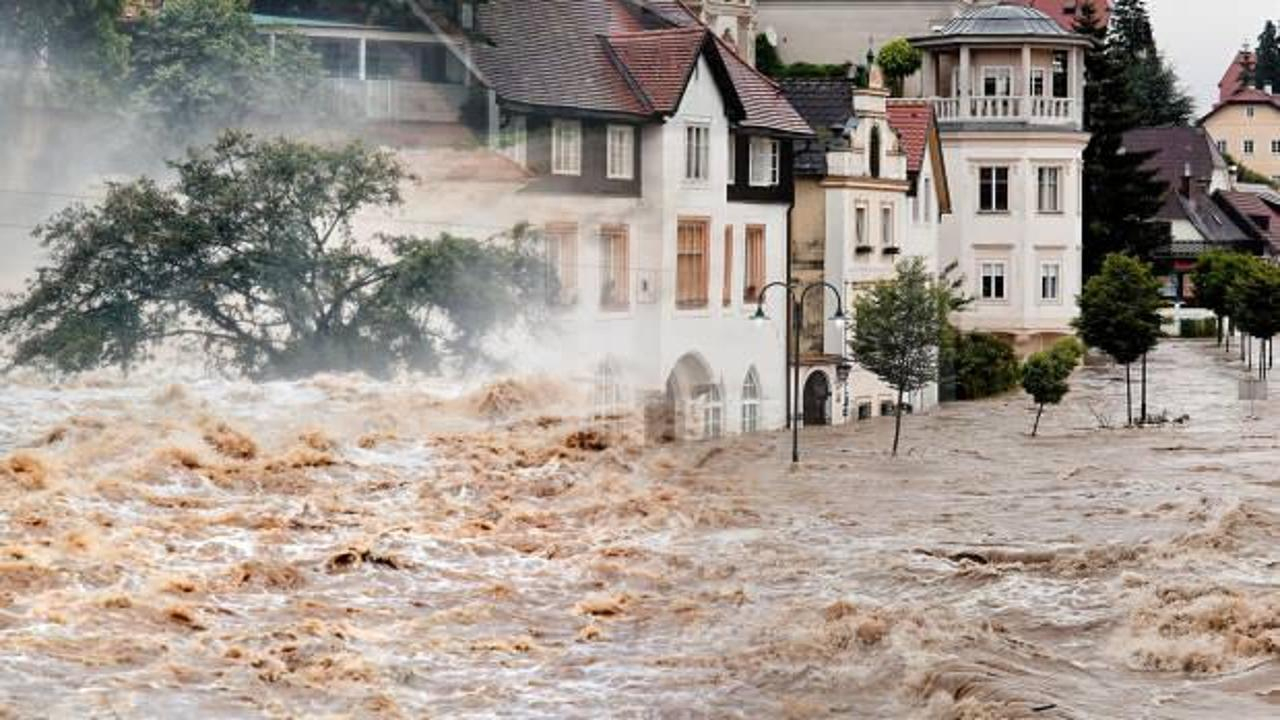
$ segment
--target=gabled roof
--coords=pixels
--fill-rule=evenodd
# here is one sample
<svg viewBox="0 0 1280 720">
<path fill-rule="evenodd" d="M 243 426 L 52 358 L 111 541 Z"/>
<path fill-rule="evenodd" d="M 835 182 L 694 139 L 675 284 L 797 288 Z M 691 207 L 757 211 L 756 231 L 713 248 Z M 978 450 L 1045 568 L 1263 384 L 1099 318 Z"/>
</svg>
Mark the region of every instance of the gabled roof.
<svg viewBox="0 0 1280 720">
<path fill-rule="evenodd" d="M 1256 55 L 1250 50 L 1240 50 L 1234 57 L 1218 84 L 1219 92 L 1219 102 L 1224 102 L 1243 88 L 1243 80 L 1247 72 L 1251 72 L 1256 66 Z"/>
<path fill-rule="evenodd" d="M 812 131 L 786 100 L 779 88 L 740 58 L 675 0 L 539 0 L 532 9 L 528 0 L 488 0 L 479 7 L 479 27 L 491 42 L 476 46 L 476 61 L 502 103 L 645 119 L 669 115 L 676 110 L 699 58 L 709 62 L 730 107 L 730 117 L 740 127 L 780 134 L 807 135 Z"/>
<path fill-rule="evenodd" d="M 1222 202 L 1237 215 L 1239 220 L 1252 235 L 1269 245 L 1271 252 L 1280 254 L 1280 197 L 1272 193 L 1261 194 L 1237 191 L 1224 191 L 1218 194 Z"/>
<path fill-rule="evenodd" d="M 1184 175 L 1189 170 L 1194 184 L 1206 188 L 1210 185 L 1215 171 L 1226 171 L 1226 164 L 1207 132 L 1200 127 L 1162 127 L 1134 129 L 1124 134 L 1123 145 L 1127 152 L 1152 154 L 1144 168 L 1156 171 L 1157 177 L 1167 185 L 1164 203 L 1158 214 L 1158 218 L 1166 220 L 1182 219 L 1185 215 L 1178 201 L 1178 192 L 1182 185 Z"/>
<path fill-rule="evenodd" d="M 929 132 L 933 122 L 932 105 L 925 101 L 895 101 L 890 102 L 887 107 L 888 122 L 891 128 L 898 134 L 901 147 L 907 157 L 907 168 L 909 173 L 917 173 L 921 170 L 927 146 Z"/>
</svg>

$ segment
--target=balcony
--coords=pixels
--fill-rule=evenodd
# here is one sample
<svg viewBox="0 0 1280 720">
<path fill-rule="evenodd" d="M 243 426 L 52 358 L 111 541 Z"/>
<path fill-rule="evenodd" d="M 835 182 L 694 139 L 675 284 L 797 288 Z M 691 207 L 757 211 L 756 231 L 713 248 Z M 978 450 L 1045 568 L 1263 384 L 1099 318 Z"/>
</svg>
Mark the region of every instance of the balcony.
<svg viewBox="0 0 1280 720">
<path fill-rule="evenodd" d="M 931 98 L 939 123 L 971 122 L 990 123 L 1018 123 L 1042 126 L 1079 126 L 1078 104 L 1073 98 L 1063 97 L 974 96 L 963 97 Z"/>
</svg>

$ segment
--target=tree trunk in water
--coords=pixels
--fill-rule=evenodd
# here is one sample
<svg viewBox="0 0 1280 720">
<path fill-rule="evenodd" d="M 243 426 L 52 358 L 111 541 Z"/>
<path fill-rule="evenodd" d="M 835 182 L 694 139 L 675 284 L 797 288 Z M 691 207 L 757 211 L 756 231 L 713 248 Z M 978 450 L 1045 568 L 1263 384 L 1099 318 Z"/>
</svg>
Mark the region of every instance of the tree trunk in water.
<svg viewBox="0 0 1280 720">
<path fill-rule="evenodd" d="M 892 455 L 896 457 L 898 453 L 902 415 L 902 408 L 903 392 L 901 387 L 898 392 L 898 398 L 896 408 L 896 412 L 895 429 Z"/>
<path fill-rule="evenodd" d="M 1038 432 L 1038 426 L 1040 422 L 1044 407 L 1044 403 L 1040 403 L 1038 407 L 1036 416 L 1031 435 L 1033 438 L 1037 436 Z"/>
<path fill-rule="evenodd" d="M 1126 375 L 1126 395 L 1127 405 L 1128 427 L 1133 427 L 1132 400 L 1131 377 L 1131 366 L 1127 364 L 1125 365 Z"/>
<path fill-rule="evenodd" d="M 1141 376 L 1141 396 L 1139 425 L 1144 426 L 1147 420 L 1147 357 L 1145 353 L 1142 357 Z"/>
<path fill-rule="evenodd" d="M 1215 315 L 1215 327 L 1217 346 L 1221 347 L 1223 343 L 1223 336 L 1222 315 Z"/>
</svg>

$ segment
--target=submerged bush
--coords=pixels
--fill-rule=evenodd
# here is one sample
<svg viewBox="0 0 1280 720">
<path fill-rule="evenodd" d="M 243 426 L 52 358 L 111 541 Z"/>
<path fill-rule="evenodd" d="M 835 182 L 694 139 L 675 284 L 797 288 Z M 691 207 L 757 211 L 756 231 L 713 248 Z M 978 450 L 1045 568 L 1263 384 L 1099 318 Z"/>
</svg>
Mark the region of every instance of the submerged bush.
<svg viewBox="0 0 1280 720">
<path fill-rule="evenodd" d="M 1012 346 L 1005 340 L 987 333 L 972 332 L 958 334 L 954 342 L 953 357 L 957 400 L 974 400 L 994 396 L 1011 390 L 1018 385 L 1020 377 L 1018 360 Z"/>
</svg>

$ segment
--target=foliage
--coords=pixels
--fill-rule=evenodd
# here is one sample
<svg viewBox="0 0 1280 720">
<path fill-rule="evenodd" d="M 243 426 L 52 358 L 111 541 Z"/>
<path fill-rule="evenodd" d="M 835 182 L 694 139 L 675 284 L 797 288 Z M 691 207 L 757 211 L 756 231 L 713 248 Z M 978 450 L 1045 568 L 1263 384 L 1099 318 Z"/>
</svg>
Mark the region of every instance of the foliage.
<svg viewBox="0 0 1280 720">
<path fill-rule="evenodd" d="M 399 186 L 408 176 L 391 154 L 354 145 L 332 148 L 285 140 L 259 141 L 244 133 L 225 133 L 213 144 L 170 164 L 177 181 L 168 188 L 147 179 L 113 186 L 97 208 L 71 207 L 37 230 L 53 260 L 14 302 L 0 309 L 0 333 L 10 337 L 14 363 L 77 371 L 110 364 L 128 369 L 171 338 L 198 342 L 213 364 L 230 366 L 254 377 L 296 376 L 321 370 L 364 370 L 382 375 L 398 367 L 433 368 L 445 357 L 474 358 L 486 333 L 518 318 L 545 275 L 521 236 L 501 245 L 458 239 L 379 238 L 377 244 L 357 241 L 350 223 L 361 209 L 393 206 L 401 201 Z"/>
<path fill-rule="evenodd" d="M 1115 0 L 1112 16 L 1112 31 L 1115 37 L 1115 48 L 1126 55 L 1134 57 L 1154 52 L 1156 45 L 1145 0 Z"/>
<path fill-rule="evenodd" d="M 784 63 L 777 50 L 764 34 L 756 36 L 756 66 L 759 71 L 775 79 L 798 78 L 848 78 L 853 67 L 852 63 L 832 64 L 819 64 L 804 62 Z"/>
<path fill-rule="evenodd" d="M 1237 266 L 1239 271 L 1232 280 L 1228 289 L 1228 304 L 1232 310 L 1232 318 L 1238 328 L 1255 338 L 1270 339 L 1280 332 L 1280 268 L 1255 256 L 1242 256 L 1244 261 Z"/>
<path fill-rule="evenodd" d="M 1139 359 L 1156 346 L 1161 334 L 1161 318 L 1158 312 L 1161 306 L 1160 283 L 1152 274 L 1150 266 L 1130 256 L 1115 254 L 1107 256 L 1100 273 L 1087 281 L 1078 302 L 1080 313 L 1073 323 L 1085 344 L 1101 349 L 1126 368 L 1126 379 L 1129 374 L 1129 365 Z M 1128 398 L 1129 421 L 1132 426 L 1132 401 Z"/>
<path fill-rule="evenodd" d="M 920 50 L 912 45 L 904 38 L 897 38 L 886 43 L 880 50 L 876 58 L 877 63 L 883 71 L 895 95 L 902 95 L 902 82 L 921 68 L 922 61 L 922 54 Z"/>
<path fill-rule="evenodd" d="M 1154 153 L 1128 152 L 1123 145 L 1123 134 L 1138 125 L 1139 118 L 1130 99 L 1130 88 L 1126 71 L 1128 60 L 1113 48 L 1114 38 L 1109 38 L 1093 4 L 1092 0 L 1084 5 L 1075 27 L 1076 31 L 1093 38 L 1096 44 L 1086 52 L 1085 118 L 1092 136 L 1084 154 L 1084 271 L 1087 278 L 1100 271 L 1104 257 L 1113 253 L 1128 253 L 1148 260 L 1157 248 L 1169 243 L 1170 227 L 1154 219 L 1162 203 L 1166 185 L 1158 179 L 1156 170 L 1145 167 Z"/>
<path fill-rule="evenodd" d="M 119 30 L 117 21 L 124 9 L 127 0 L 0 0 L 0 54 L 9 51 L 28 64 L 45 63 L 52 71 L 60 86 L 80 101 L 102 101 L 112 96 L 126 73 L 129 54 L 129 39 Z"/>
<path fill-rule="evenodd" d="M 1074 338 L 1065 338 L 1057 343 L 1049 350 L 1035 353 L 1026 360 L 1021 371 L 1021 383 L 1024 391 L 1031 395 L 1038 406 L 1035 424 L 1031 433 L 1033 437 L 1037 435 L 1040 420 L 1045 404 L 1059 404 L 1069 391 L 1068 379 L 1083 356 L 1084 349 L 1079 341 Z"/>
<path fill-rule="evenodd" d="M 1280 90 L 1280 35 L 1278 35 L 1276 23 L 1272 20 L 1267 20 L 1262 31 L 1259 36 L 1256 51 L 1256 64 L 1253 81 L 1260 87 L 1264 87 L 1269 84 L 1276 90 Z"/>
<path fill-rule="evenodd" d="M 1139 127 L 1184 126 L 1190 123 L 1195 110 L 1194 100 L 1182 85 L 1173 67 L 1161 53 L 1153 50 L 1150 54 L 1135 59 L 1126 66 L 1129 101 L 1134 110 L 1135 121 Z"/>
<path fill-rule="evenodd" d="M 954 362 L 958 400 L 975 400 L 995 396 L 1013 389 L 1018 384 L 1019 376 L 1018 361 L 1013 348 L 1009 343 L 996 336 L 987 333 L 974 332 L 957 334 L 954 355 Z"/>
<path fill-rule="evenodd" d="M 264 14 L 289 17 L 296 16 L 370 25 L 379 27 L 418 28 L 418 21 L 409 3 L 404 0 L 363 0 L 359 2 L 348 0 L 252 0 L 253 11 Z"/>
<path fill-rule="evenodd" d="M 138 103 L 150 115 L 159 118 L 166 129 L 179 136 L 241 125 L 253 112 L 280 113 L 301 104 L 320 80 L 320 61 L 301 36 L 278 35 L 273 49 L 266 38 L 257 32 L 243 0 L 169 0 L 160 12 L 147 16 L 136 28 L 130 80 Z"/>
<path fill-rule="evenodd" d="M 1181 318 L 1179 322 L 1178 336 L 1185 339 L 1206 338 L 1217 338 L 1220 342 L 1221 338 L 1220 328 L 1221 326 L 1219 318 Z"/>
<path fill-rule="evenodd" d="M 1273 179 L 1264 174 L 1259 172 L 1240 162 L 1233 155 L 1224 152 L 1222 155 L 1228 166 L 1235 166 L 1238 180 L 1242 182 L 1275 187 L 1276 183 Z"/>
<path fill-rule="evenodd" d="M 879 283 L 853 302 L 854 328 L 850 345 L 854 361 L 898 391 L 897 413 L 893 454 L 897 454 L 901 424 L 901 406 L 905 394 L 924 387 L 937 378 L 937 346 L 944 317 L 939 311 L 938 292 L 921 259 L 917 257 L 901 262 L 893 279 Z"/>
<path fill-rule="evenodd" d="M 1239 276 L 1247 256 L 1237 253 L 1221 250 L 1213 250 L 1200 255 L 1192 275 L 1192 280 L 1195 290 L 1195 298 L 1200 306 L 1213 312 L 1218 320 L 1218 343 L 1222 342 L 1221 325 L 1222 318 L 1230 314 L 1229 291 L 1235 278 Z"/>
</svg>

